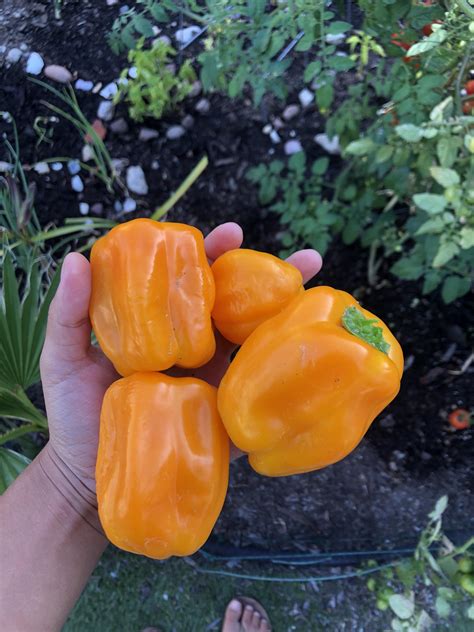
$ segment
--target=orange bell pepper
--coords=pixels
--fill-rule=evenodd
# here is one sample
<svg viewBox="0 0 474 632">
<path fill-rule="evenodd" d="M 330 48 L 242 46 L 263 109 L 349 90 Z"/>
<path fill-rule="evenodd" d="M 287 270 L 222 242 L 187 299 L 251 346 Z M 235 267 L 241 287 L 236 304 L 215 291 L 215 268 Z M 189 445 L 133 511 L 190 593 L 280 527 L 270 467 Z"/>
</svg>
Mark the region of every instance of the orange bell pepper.
<svg viewBox="0 0 474 632">
<path fill-rule="evenodd" d="M 216 259 L 211 268 L 215 280 L 216 296 L 212 315 L 216 327 L 226 339 L 241 345 L 259 325 L 284 309 L 297 294 L 303 291 L 301 272 L 294 266 L 270 254 L 247 249 L 235 249 L 227 252 Z"/>
<path fill-rule="evenodd" d="M 172 555 L 183 556 L 193 554 L 206 541 L 222 509 L 228 484 L 229 454 L 229 441 L 217 411 L 216 389 L 203 381 L 193 378 L 175 378 L 157 373 L 138 373 L 113 383 L 106 393 L 101 414 L 99 443 L 96 473 L 99 516 L 107 537 L 120 548 L 161 560 Z"/>
<path fill-rule="evenodd" d="M 336 462 L 348 455 L 358 444 L 374 419 L 398 394 L 403 368 L 403 355 L 400 345 L 385 324 L 359 305 L 350 294 L 327 287 L 319 287 L 304 292 L 294 299 L 286 309 L 257 328 L 241 347 L 221 383 L 218 392 L 218 408 L 230 438 L 238 448 L 249 453 L 249 464 L 259 473 L 270 476 L 279 476 L 312 471 Z"/>
<path fill-rule="evenodd" d="M 211 317 L 215 294 L 214 280 L 206 257 L 202 233 L 194 227 L 176 223 L 162 223 L 147 219 L 136 219 L 113 228 L 109 233 L 95 243 L 91 251 L 92 288 L 90 315 L 94 331 L 102 349 L 120 374 L 126 376 L 138 371 L 163 371 L 175 364 L 188 368 L 201 366 L 211 359 L 216 349 Z"/>
</svg>

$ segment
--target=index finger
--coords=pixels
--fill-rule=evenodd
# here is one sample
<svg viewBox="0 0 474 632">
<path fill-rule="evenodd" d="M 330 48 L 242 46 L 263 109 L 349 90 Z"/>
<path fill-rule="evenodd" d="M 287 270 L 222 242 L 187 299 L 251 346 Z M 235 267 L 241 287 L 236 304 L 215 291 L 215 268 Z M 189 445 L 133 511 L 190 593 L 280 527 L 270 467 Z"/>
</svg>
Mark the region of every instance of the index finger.
<svg viewBox="0 0 474 632">
<path fill-rule="evenodd" d="M 243 232 L 241 227 L 235 222 L 228 222 L 218 226 L 210 232 L 204 240 L 207 257 L 210 259 L 211 263 L 221 255 L 229 250 L 237 249 L 241 246 L 243 239 Z"/>
</svg>

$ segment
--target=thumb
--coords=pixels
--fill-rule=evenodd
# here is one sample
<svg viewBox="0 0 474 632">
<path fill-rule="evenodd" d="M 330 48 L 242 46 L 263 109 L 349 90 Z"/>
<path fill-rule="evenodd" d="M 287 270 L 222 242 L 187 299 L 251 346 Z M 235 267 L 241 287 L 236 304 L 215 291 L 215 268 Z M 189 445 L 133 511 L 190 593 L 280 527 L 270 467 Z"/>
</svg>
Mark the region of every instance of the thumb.
<svg viewBox="0 0 474 632">
<path fill-rule="evenodd" d="M 42 364 L 53 366 L 57 363 L 77 362 L 84 359 L 90 347 L 90 341 L 91 327 L 88 314 L 91 289 L 91 275 L 90 264 L 84 256 L 78 253 L 70 253 L 65 257 L 61 272 L 60 283 L 49 310 L 45 343 L 42 358 Z"/>
</svg>

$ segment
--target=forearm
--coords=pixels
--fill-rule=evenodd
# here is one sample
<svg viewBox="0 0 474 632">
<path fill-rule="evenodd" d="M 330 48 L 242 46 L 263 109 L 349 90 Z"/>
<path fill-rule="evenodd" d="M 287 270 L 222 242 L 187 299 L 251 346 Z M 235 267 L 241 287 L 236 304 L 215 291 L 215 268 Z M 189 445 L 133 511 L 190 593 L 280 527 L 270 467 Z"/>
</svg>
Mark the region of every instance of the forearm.
<svg viewBox="0 0 474 632">
<path fill-rule="evenodd" d="M 100 530 L 93 495 L 78 479 L 64 468 L 53 452 L 46 447 L 0 499 L 0 621 L 5 632 L 51 632 L 60 630 L 107 545 L 107 540 Z"/>
</svg>

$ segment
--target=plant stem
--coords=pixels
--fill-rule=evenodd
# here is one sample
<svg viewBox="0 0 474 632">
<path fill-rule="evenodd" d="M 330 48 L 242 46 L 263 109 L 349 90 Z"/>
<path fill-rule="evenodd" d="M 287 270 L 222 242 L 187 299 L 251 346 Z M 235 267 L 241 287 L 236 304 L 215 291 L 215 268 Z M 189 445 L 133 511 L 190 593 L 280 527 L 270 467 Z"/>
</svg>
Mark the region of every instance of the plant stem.
<svg viewBox="0 0 474 632">
<path fill-rule="evenodd" d="M 151 219 L 158 221 L 166 214 L 187 191 L 198 178 L 208 165 L 208 159 L 205 155 L 189 174 L 174 193 L 170 197 L 166 202 L 155 210 L 151 217 Z"/>
</svg>

